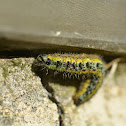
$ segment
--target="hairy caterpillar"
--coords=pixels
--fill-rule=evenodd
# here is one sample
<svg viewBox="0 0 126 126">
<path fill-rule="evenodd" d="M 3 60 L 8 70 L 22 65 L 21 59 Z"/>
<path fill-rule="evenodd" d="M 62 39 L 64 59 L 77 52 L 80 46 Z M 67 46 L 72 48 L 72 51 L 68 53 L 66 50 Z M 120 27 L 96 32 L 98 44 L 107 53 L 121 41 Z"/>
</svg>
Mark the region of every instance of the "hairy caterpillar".
<svg viewBox="0 0 126 126">
<path fill-rule="evenodd" d="M 51 69 L 56 71 L 63 72 L 63 75 L 69 76 L 82 77 L 82 81 L 83 81 L 82 85 L 81 85 L 79 90 L 73 97 L 74 102 L 77 106 L 78 105 L 90 99 L 96 92 L 99 88 L 102 83 L 104 77 L 105 71 L 104 64 L 100 58 L 100 57 L 96 55 L 80 54 L 70 54 L 64 53 L 66 54 L 53 53 L 55 54 L 46 54 L 48 55 L 42 54 L 38 55 L 37 59 L 36 59 L 39 64 L 40 62 L 40 65 L 47 68 L 47 69 Z"/>
</svg>

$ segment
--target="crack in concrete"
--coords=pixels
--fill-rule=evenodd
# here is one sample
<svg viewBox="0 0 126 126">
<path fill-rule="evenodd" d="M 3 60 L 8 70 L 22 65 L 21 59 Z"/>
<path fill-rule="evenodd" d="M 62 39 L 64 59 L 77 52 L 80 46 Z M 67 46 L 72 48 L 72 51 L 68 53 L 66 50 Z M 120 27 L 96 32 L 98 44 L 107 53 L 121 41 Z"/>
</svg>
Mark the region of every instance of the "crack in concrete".
<svg viewBox="0 0 126 126">
<path fill-rule="evenodd" d="M 41 78 L 41 82 L 44 88 L 48 91 L 49 95 L 48 96 L 51 101 L 57 105 L 58 112 L 59 116 L 59 122 L 60 126 L 64 126 L 64 111 L 63 107 L 60 102 L 59 103 L 55 97 L 54 92 L 55 92 L 51 86 L 49 85 L 49 81 L 47 76 L 44 75 L 46 75 L 45 72 L 47 71 L 45 71 L 42 72 L 41 68 L 42 70 L 41 66 L 37 66 L 35 63 L 35 61 L 32 66 L 32 70 L 35 74 Z"/>
</svg>

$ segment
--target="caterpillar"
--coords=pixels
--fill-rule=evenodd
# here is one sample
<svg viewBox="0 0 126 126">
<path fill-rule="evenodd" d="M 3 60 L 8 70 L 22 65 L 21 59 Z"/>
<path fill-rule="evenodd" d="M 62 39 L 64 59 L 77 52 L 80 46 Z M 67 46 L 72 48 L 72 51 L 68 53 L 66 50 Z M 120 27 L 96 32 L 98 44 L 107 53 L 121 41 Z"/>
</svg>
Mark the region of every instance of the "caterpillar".
<svg viewBox="0 0 126 126">
<path fill-rule="evenodd" d="M 97 91 L 101 85 L 105 74 L 105 70 L 104 63 L 99 56 L 91 54 L 69 54 L 67 53 L 63 54 L 57 53 L 53 53 L 55 54 L 42 54 L 38 55 L 37 59 L 36 59 L 39 64 L 43 67 L 54 70 L 54 71 L 63 72 L 63 75 L 68 76 L 74 76 L 78 78 L 81 78 L 83 83 L 81 85 L 78 92 L 73 96 L 74 103 L 77 105 L 79 105 L 90 99 Z"/>
</svg>

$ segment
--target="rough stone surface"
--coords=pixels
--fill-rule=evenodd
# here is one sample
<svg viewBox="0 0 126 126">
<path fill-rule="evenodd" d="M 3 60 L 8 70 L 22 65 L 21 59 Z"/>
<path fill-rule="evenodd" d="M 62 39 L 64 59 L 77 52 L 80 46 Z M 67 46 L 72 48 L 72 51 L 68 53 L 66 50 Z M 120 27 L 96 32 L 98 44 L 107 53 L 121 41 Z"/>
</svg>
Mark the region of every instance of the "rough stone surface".
<svg viewBox="0 0 126 126">
<path fill-rule="evenodd" d="M 126 102 L 126 77 L 125 79 L 126 73 L 126 64 L 120 64 L 117 69 L 113 72 L 108 72 L 103 84 L 100 89 L 93 98 L 89 101 L 77 107 L 73 103 L 72 97 L 76 90 L 75 87 L 79 85 L 79 81 L 75 80 L 67 79 L 61 79 L 62 75 L 56 75 L 55 77 L 50 73 L 52 75 L 47 75 L 43 78 L 38 77 L 31 71 L 31 66 L 34 60 L 33 58 L 16 58 L 12 59 L 0 59 L 0 125 L 3 126 L 7 125 L 8 126 L 15 126 L 19 125 L 23 126 L 26 125 L 55 126 L 59 126 L 61 121 L 64 126 L 126 126 L 126 108 L 125 110 Z M 46 90 L 46 86 L 43 86 L 43 84 L 47 79 L 49 84 L 54 90 L 54 96 L 56 100 L 51 100 L 47 97 L 50 93 Z M 61 115 L 59 114 L 56 99 L 59 103 L 59 105 L 65 112 Z M 59 115 L 62 118 L 59 121 Z M 73 83 L 77 83 L 74 87 Z M 42 82 L 41 84 L 41 78 Z"/>
<path fill-rule="evenodd" d="M 35 125 L 39 126 L 58 126 L 59 124 L 59 117 L 56 104 L 52 103 L 48 98 L 48 93 L 42 86 L 40 78 L 36 76 L 35 75 L 31 70 L 31 66 L 33 62 L 33 58 L 25 59 L 27 58 L 21 58 L 17 59 L 0 59 L 0 126 L 9 126 L 13 125 L 14 126 L 22 126 L 26 125 L 35 126 Z"/>
</svg>

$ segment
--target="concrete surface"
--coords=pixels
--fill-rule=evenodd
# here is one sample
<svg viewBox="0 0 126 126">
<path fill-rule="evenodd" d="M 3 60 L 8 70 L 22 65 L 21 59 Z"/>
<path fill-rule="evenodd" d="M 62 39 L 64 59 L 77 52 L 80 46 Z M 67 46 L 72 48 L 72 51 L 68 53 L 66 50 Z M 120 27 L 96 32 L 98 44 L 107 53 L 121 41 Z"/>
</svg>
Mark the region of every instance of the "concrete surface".
<svg viewBox="0 0 126 126">
<path fill-rule="evenodd" d="M 34 75 L 35 74 L 31 72 L 31 66 L 33 61 L 32 57 L 31 59 L 23 59 L 19 58 L 21 59 L 0 59 L 0 126 L 33 126 L 37 125 L 46 126 L 59 126 L 59 117 L 57 108 L 56 104 L 52 103 L 53 102 L 48 99 L 48 93 L 43 87 L 41 83 L 40 78 Z"/>
<path fill-rule="evenodd" d="M 75 81 L 68 79 L 61 79 L 58 77 L 63 75 L 56 75 L 54 78 L 54 74 L 49 73 L 48 75 L 45 74 L 40 70 L 42 76 L 41 80 L 32 70 L 33 69 L 32 65 L 34 60 L 33 58 L 14 58 L 12 59 L 0 59 L 0 125 L 3 126 L 7 125 L 8 126 L 26 126 L 30 125 L 31 126 L 35 125 L 40 126 L 90 126 L 121 126 L 125 126 L 126 124 L 126 92 L 125 93 L 126 87 L 126 63 L 119 64 L 118 68 L 114 72 L 110 71 L 104 80 L 103 84 L 100 89 L 94 97 L 89 101 L 77 107 L 73 103 L 72 97 L 76 89 L 77 88 L 70 83 L 75 83 L 80 84 Z M 54 98 L 51 99 L 47 96 L 51 96 L 51 91 Z M 54 93 L 48 88 L 46 88 L 50 86 L 53 89 Z M 60 109 L 62 109 L 62 113 L 61 114 Z M 47 80 L 48 84 L 45 84 Z"/>
</svg>

